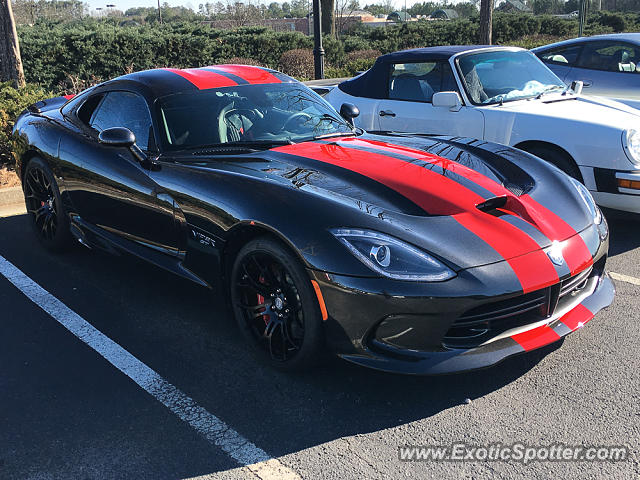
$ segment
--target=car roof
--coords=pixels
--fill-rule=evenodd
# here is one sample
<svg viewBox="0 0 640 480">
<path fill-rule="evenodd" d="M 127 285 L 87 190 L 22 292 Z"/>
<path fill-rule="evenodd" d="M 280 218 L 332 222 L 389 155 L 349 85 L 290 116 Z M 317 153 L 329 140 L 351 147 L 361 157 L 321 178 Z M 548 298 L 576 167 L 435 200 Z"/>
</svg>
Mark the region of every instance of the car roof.
<svg viewBox="0 0 640 480">
<path fill-rule="evenodd" d="M 586 37 L 580 37 L 566 40 L 534 48 L 533 51 L 543 51 L 549 49 L 577 43 L 608 40 L 613 40 L 624 41 L 640 45 L 640 33 L 634 33 L 603 34 Z"/>
<path fill-rule="evenodd" d="M 298 81 L 286 75 L 271 69 L 261 67 L 245 65 L 226 65 L 226 64 L 184 69 L 161 68 L 136 72 L 120 76 L 101 85 L 106 87 L 115 84 L 135 83 L 148 91 L 156 98 L 175 93 L 179 93 L 241 85 L 260 84 L 291 83 Z"/>
</svg>

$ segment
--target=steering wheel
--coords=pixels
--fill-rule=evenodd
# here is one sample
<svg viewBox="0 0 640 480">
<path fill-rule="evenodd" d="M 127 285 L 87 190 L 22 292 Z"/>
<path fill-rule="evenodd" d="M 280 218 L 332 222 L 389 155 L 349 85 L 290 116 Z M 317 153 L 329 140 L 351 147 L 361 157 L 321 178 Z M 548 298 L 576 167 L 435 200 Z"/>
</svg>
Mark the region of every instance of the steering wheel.
<svg viewBox="0 0 640 480">
<path fill-rule="evenodd" d="M 226 120 L 233 115 L 242 116 L 254 123 L 257 118 L 263 118 L 263 115 L 258 111 L 253 109 L 245 108 L 234 108 L 225 113 L 225 120 Z"/>
<path fill-rule="evenodd" d="M 303 122 L 302 119 L 305 122 L 312 120 L 312 117 L 308 113 L 300 111 L 302 112 L 297 112 L 290 116 L 284 123 L 281 129 L 282 130 L 292 131 L 296 132 L 297 131 L 295 127 L 299 127 Z M 295 122 L 294 121 L 298 122 L 294 125 L 289 125 Z M 289 127 L 294 126 L 293 130 Z"/>
</svg>

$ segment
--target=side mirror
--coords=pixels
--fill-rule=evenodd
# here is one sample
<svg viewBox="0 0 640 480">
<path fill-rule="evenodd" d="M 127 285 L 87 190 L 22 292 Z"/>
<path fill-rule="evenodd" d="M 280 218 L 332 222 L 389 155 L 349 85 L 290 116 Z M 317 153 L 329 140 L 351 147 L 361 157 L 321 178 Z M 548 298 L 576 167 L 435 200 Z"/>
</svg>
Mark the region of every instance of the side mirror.
<svg viewBox="0 0 640 480">
<path fill-rule="evenodd" d="M 100 143 L 110 146 L 119 147 L 132 147 L 135 143 L 136 139 L 134 133 L 128 129 L 123 127 L 115 127 L 106 129 L 99 133 L 98 139 Z"/>
<path fill-rule="evenodd" d="M 460 97 L 458 93 L 451 91 L 447 91 L 443 92 L 438 92 L 433 94 L 432 99 L 432 106 L 437 107 L 449 108 L 450 111 L 458 111 L 461 109 L 462 105 Z"/>
<path fill-rule="evenodd" d="M 113 127 L 104 130 L 98 134 L 98 139 L 99 143 L 110 146 L 119 147 L 124 147 L 128 148 L 137 161 L 145 168 L 152 170 L 158 170 L 160 164 L 154 159 L 146 155 L 136 144 L 135 134 L 127 128 L 121 127 Z"/>
<path fill-rule="evenodd" d="M 576 80 L 571 83 L 571 88 L 576 95 L 580 95 L 583 89 L 584 83 L 583 81 Z"/>
<path fill-rule="evenodd" d="M 354 123 L 353 119 L 359 116 L 360 112 L 358 107 L 352 104 L 348 103 L 342 103 L 340 110 L 340 115 L 349 123 L 350 123 L 353 127 Z"/>
</svg>

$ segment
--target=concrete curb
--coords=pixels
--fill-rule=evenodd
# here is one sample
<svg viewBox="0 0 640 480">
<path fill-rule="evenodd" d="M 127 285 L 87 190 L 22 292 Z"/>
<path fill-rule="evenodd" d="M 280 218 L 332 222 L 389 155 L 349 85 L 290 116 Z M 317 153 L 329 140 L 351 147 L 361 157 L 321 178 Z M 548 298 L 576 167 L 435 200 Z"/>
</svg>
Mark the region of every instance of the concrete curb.
<svg viewBox="0 0 640 480">
<path fill-rule="evenodd" d="M 24 197 L 22 189 L 19 185 L 16 187 L 4 188 L 0 188 L 0 206 L 4 206 L 20 204 L 24 203 Z"/>
</svg>

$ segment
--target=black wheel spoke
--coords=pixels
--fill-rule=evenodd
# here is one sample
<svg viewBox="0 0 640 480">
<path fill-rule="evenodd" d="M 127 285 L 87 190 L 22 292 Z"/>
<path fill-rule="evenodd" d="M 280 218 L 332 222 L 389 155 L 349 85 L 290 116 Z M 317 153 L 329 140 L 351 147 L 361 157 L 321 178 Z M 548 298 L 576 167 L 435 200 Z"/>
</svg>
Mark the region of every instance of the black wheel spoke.
<svg viewBox="0 0 640 480">
<path fill-rule="evenodd" d="M 266 303 L 256 305 L 238 304 L 239 307 L 243 308 L 252 319 L 261 318 L 267 314 L 266 311 L 269 305 Z"/>
<path fill-rule="evenodd" d="M 271 292 L 265 284 L 260 283 L 252 278 L 251 274 L 247 272 L 246 267 L 245 272 L 241 281 L 244 282 L 240 284 L 240 286 L 249 287 L 257 293 L 265 297 L 269 296 Z"/>
<path fill-rule="evenodd" d="M 58 210 L 53 183 L 53 181 L 40 167 L 29 168 L 25 181 L 25 198 L 28 212 L 32 215 L 36 230 L 43 239 L 50 241 L 55 239 L 58 225 Z"/>
<path fill-rule="evenodd" d="M 236 304 L 243 316 L 244 321 L 256 340 L 274 361 L 285 362 L 291 359 L 301 348 L 304 331 L 304 323 L 300 308 L 298 291 L 290 275 L 280 261 L 269 254 L 261 252 L 254 252 L 243 258 L 239 266 L 234 288 L 238 294 Z"/>
</svg>

